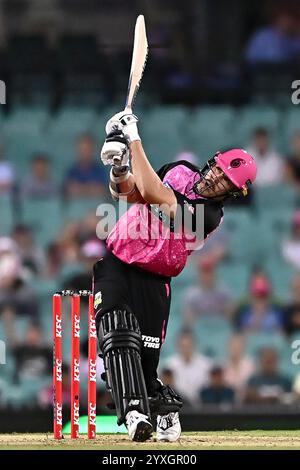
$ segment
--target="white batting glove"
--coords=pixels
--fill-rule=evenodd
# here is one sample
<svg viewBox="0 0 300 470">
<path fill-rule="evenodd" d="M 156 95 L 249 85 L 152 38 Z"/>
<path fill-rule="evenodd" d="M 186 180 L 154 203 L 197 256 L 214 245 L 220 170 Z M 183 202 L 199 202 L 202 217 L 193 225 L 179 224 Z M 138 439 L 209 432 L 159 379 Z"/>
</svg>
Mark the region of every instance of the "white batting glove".
<svg viewBox="0 0 300 470">
<path fill-rule="evenodd" d="M 130 155 L 128 146 L 127 141 L 121 131 L 116 131 L 115 133 L 111 133 L 106 139 L 101 151 L 101 159 L 104 165 L 108 165 L 120 167 L 125 167 L 129 165 L 129 157 Z"/>
<path fill-rule="evenodd" d="M 135 115 L 127 111 L 123 111 L 116 114 L 107 122 L 105 130 L 107 134 L 117 131 L 122 131 L 129 144 L 134 141 L 141 140 L 140 135 L 139 137 L 137 125 L 138 119 Z"/>
</svg>

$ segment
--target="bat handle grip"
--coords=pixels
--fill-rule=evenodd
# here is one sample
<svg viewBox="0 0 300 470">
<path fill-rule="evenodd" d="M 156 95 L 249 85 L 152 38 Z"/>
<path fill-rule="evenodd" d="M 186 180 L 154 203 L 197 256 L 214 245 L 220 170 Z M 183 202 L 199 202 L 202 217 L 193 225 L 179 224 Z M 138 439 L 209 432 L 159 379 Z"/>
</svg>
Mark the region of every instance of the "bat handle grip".
<svg viewBox="0 0 300 470">
<path fill-rule="evenodd" d="M 132 107 L 131 106 L 127 106 L 124 108 L 124 112 L 131 113 L 132 113 Z"/>
</svg>

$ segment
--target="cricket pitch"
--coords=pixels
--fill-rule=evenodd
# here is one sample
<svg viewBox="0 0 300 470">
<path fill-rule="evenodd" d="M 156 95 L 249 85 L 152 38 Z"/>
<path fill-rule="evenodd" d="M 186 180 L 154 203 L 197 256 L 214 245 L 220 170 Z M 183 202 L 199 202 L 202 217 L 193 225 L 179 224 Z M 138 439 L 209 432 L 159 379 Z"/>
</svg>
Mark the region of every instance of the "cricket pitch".
<svg viewBox="0 0 300 470">
<path fill-rule="evenodd" d="M 89 440 L 84 436 L 75 441 L 66 436 L 63 440 L 58 441 L 53 438 L 52 434 L 0 434 L 0 450 L 93 450 L 137 450 L 141 449 L 152 450 L 212 450 L 229 449 L 233 450 L 260 449 L 271 449 L 275 450 L 288 449 L 300 449 L 300 430 L 294 431 L 230 431 L 198 432 L 184 433 L 177 443 L 160 443 L 156 442 L 155 438 L 145 443 L 141 443 L 131 442 L 126 434 L 97 434 L 96 440 Z"/>
</svg>

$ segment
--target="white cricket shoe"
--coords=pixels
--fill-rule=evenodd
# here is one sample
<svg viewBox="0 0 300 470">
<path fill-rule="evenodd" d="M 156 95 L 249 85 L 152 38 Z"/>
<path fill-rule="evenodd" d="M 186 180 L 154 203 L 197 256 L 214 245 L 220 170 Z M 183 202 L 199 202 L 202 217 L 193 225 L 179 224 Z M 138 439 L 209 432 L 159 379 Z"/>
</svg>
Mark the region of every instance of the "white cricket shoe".
<svg viewBox="0 0 300 470">
<path fill-rule="evenodd" d="M 171 412 L 166 415 L 157 415 L 157 441 L 175 442 L 180 438 L 181 432 L 181 427 L 179 417 L 179 412 Z"/>
<path fill-rule="evenodd" d="M 150 422 L 148 416 L 140 413 L 136 410 L 132 410 L 134 411 L 129 411 L 126 415 L 126 425 L 130 439 L 134 441 L 138 441 L 142 442 L 145 441 L 151 437 L 153 430 L 152 424 Z"/>
</svg>

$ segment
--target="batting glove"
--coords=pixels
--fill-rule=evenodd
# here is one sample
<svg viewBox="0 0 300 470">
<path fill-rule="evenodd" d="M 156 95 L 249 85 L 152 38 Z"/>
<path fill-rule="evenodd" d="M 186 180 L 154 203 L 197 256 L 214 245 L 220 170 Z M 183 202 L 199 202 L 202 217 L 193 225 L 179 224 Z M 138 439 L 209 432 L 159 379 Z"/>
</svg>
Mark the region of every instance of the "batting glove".
<svg viewBox="0 0 300 470">
<path fill-rule="evenodd" d="M 105 129 L 107 134 L 117 131 L 122 131 L 129 144 L 134 141 L 141 140 L 139 135 L 137 126 L 138 118 L 131 112 L 123 111 L 116 114 L 111 118 L 109 120 L 106 125 Z"/>
<path fill-rule="evenodd" d="M 129 166 L 129 159 L 130 155 L 127 141 L 123 134 L 120 130 L 116 130 L 109 134 L 106 139 L 101 151 L 101 159 L 104 165 L 109 165 L 117 167 L 122 167 L 122 169 Z"/>
</svg>

